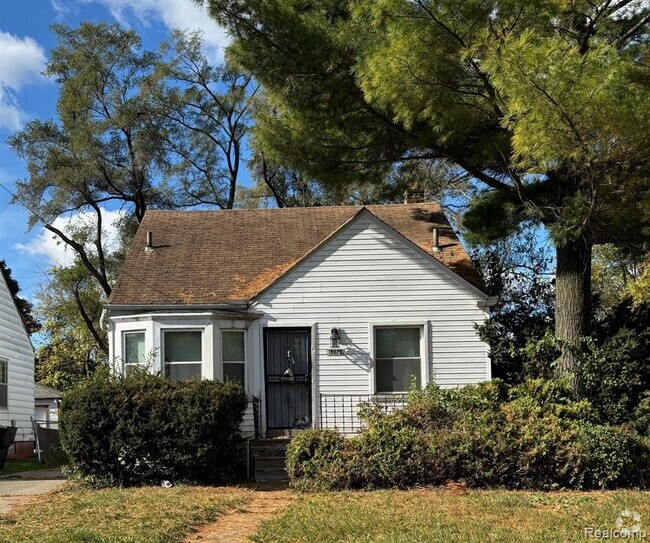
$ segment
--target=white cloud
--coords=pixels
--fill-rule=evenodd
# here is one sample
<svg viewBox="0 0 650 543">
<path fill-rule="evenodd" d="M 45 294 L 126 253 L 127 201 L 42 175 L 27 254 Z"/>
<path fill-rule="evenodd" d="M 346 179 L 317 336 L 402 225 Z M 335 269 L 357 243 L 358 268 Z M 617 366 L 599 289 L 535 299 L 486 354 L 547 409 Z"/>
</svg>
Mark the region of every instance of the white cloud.
<svg viewBox="0 0 650 543">
<path fill-rule="evenodd" d="M 41 78 L 41 73 L 46 62 L 45 52 L 41 46 L 31 37 L 20 38 L 9 33 L 0 31 L 0 82 L 18 92 L 25 85 Z"/>
<path fill-rule="evenodd" d="M 12 245 L 14 249 L 30 255 L 47 257 L 50 265 L 65 266 L 72 264 L 76 253 L 49 230 L 41 228 L 37 235 L 27 243 L 20 243 Z M 104 243 L 104 251 L 109 254 L 116 250 L 119 244 L 119 237 L 116 222 L 124 215 L 121 210 L 112 211 L 102 208 Z M 94 225 L 95 214 L 90 212 L 81 212 L 68 217 L 58 217 L 52 225 L 67 234 L 73 229 L 87 225 Z"/>
<path fill-rule="evenodd" d="M 135 16 L 143 25 L 149 25 L 155 21 L 160 21 L 170 29 L 180 29 L 199 30 L 203 32 L 207 54 L 212 62 L 223 60 L 224 48 L 228 45 L 229 41 L 226 31 L 210 18 L 205 8 L 199 6 L 190 0 L 119 0 L 81 0 L 87 3 L 98 3 L 106 7 L 114 18 L 123 25 L 128 26 L 128 15 Z"/>
<path fill-rule="evenodd" d="M 0 82 L 0 127 L 4 127 L 12 130 L 16 130 L 20 128 L 24 114 L 20 108 L 14 94 Z"/>
<path fill-rule="evenodd" d="M 67 14 L 70 10 L 70 5 L 64 3 L 64 0 L 50 0 L 50 3 L 57 17 L 61 18 Z"/>
<path fill-rule="evenodd" d="M 43 48 L 31 37 L 20 38 L 9 33 L 0 31 L 0 126 L 14 130 L 19 128 L 25 115 L 19 105 L 16 93 L 20 91 L 24 86 L 42 80 L 41 74 L 46 62 L 46 57 Z"/>
</svg>

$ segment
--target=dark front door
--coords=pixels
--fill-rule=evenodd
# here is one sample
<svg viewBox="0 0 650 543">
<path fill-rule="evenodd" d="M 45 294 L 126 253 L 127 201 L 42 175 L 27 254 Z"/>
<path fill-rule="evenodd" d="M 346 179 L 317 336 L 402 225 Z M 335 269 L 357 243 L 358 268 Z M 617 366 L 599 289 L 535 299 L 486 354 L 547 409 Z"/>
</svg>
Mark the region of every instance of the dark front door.
<svg viewBox="0 0 650 543">
<path fill-rule="evenodd" d="M 265 361 L 267 430 L 282 429 L 302 428 L 311 426 L 312 420 L 311 407 L 311 360 L 310 329 L 298 328 L 266 328 L 265 333 Z"/>
</svg>

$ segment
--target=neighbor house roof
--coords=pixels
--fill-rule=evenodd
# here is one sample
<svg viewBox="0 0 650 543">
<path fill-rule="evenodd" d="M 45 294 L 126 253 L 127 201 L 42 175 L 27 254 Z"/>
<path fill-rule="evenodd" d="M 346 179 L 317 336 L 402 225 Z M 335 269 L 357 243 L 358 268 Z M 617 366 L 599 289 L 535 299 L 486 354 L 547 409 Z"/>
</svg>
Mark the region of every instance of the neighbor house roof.
<svg viewBox="0 0 650 543">
<path fill-rule="evenodd" d="M 61 393 L 57 390 L 51 387 L 46 386 L 35 382 L 34 389 L 34 395 L 36 400 L 45 399 L 61 399 Z"/>
<path fill-rule="evenodd" d="M 211 211 L 147 211 L 134 239 L 109 300 L 109 305 L 220 304 L 251 300 L 357 216 L 365 210 L 435 258 L 468 282 L 480 289 L 482 284 L 474 266 L 449 224 L 439 205 L 431 203 L 412 204 Z M 440 252 L 433 252 L 433 227 L 438 228 Z M 153 250 L 145 251 L 148 230 L 152 232 Z"/>
</svg>

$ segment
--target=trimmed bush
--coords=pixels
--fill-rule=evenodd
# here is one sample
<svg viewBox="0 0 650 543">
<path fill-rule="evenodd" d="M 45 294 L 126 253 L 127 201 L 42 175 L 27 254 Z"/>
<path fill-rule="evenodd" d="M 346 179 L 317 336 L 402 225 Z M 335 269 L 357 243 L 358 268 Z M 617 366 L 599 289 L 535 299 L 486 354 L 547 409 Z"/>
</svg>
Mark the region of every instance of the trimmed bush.
<svg viewBox="0 0 650 543">
<path fill-rule="evenodd" d="M 497 380 L 473 386 L 443 390 L 433 385 L 411 394 L 404 409 L 385 414 L 376 405 L 362 408 L 366 428 L 358 435 L 345 440 L 328 429 L 326 435 L 312 430 L 307 438 L 293 440 L 290 445 L 291 457 L 289 476 L 295 487 L 323 489 L 409 487 L 428 484 L 439 485 L 451 481 L 464 481 L 468 486 L 532 489 L 646 487 L 650 481 L 650 447 L 633 429 L 599 424 L 597 411 L 588 402 L 574 400 L 568 381 L 531 380 L 513 388 Z M 322 452 L 322 441 L 335 445 Z"/>
<path fill-rule="evenodd" d="M 643 395 L 634 413 L 634 427 L 640 434 L 650 438 L 650 390 Z"/>
<path fill-rule="evenodd" d="M 60 424 L 62 445 L 69 457 L 73 472 L 96 484 L 128 486 L 159 482 L 163 480 L 182 481 L 197 483 L 214 483 L 235 477 L 242 462 L 243 441 L 239 429 L 248 401 L 241 387 L 235 383 L 200 380 L 184 382 L 173 382 L 161 377 L 139 372 L 125 377 L 97 377 L 65 393 L 62 400 Z"/>
<path fill-rule="evenodd" d="M 308 429 L 301 432 L 290 441 L 286 454 L 286 469 L 291 480 L 295 482 L 295 486 L 315 489 L 320 487 L 327 488 L 330 484 L 323 484 L 323 479 L 329 479 L 334 476 L 341 461 L 341 454 L 345 446 L 345 438 L 334 430 L 318 430 Z"/>
</svg>

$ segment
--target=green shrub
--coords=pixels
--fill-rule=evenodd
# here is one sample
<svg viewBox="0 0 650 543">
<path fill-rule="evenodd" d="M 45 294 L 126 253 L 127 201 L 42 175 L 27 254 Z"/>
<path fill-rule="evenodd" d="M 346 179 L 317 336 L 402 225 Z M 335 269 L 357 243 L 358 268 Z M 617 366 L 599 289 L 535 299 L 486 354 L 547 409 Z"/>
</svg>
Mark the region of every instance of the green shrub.
<svg viewBox="0 0 650 543">
<path fill-rule="evenodd" d="M 601 423 L 608 424 L 636 423 L 636 411 L 645 396 L 650 390 L 650 303 L 634 304 L 627 298 L 613 307 L 609 308 L 594 320 L 592 337 L 582 338 L 581 347 L 576 353 L 575 379 L 578 384 L 578 395 L 590 402 Z M 529 377 L 552 379 L 562 352 L 568 346 L 555 338 L 550 330 L 543 336 L 531 339 L 517 356 L 523 361 L 520 373 Z"/>
<path fill-rule="evenodd" d="M 650 483 L 650 450 L 649 443 L 641 438 L 634 432 L 624 426 L 620 427 L 586 423 L 580 426 L 580 446 L 581 454 L 577 454 L 574 459 L 575 463 L 573 487 L 582 488 L 590 488 L 647 487 Z"/>
<path fill-rule="evenodd" d="M 582 396 L 588 398 L 597 410 L 602 421 L 612 424 L 617 424 L 634 421 L 633 414 L 640 403 L 644 394 L 650 391 L 650 328 L 638 331 L 623 327 L 617 331 L 615 335 L 606 338 L 598 343 L 591 341 L 587 343 L 585 351 L 579 362 L 576 374 L 580 387 Z"/>
<path fill-rule="evenodd" d="M 343 457 L 347 462 L 346 470 L 340 469 L 331 480 L 339 486 L 351 488 L 379 488 L 390 487 L 405 488 L 429 483 L 431 478 L 428 469 L 431 462 L 431 449 L 428 444 L 425 434 L 413 428 L 394 424 L 395 418 L 388 417 L 380 423 L 373 426 L 359 436 L 351 439 Z"/>
<path fill-rule="evenodd" d="M 375 406 L 365 406 L 362 411 L 366 427 L 360 434 L 345 440 L 332 431 L 311 431 L 307 437 L 292 441 L 291 479 L 293 484 L 302 488 L 356 488 L 409 487 L 426 484 L 443 484 L 449 481 L 463 481 L 474 487 L 501 487 L 531 489 L 643 487 L 650 482 L 650 447 L 633 429 L 599 424 L 597 411 L 585 400 L 574 400 L 569 381 L 536 379 L 511 388 L 498 380 L 473 386 L 444 390 L 434 386 L 410 394 L 407 405 L 402 409 L 387 414 Z"/>
<path fill-rule="evenodd" d="M 634 412 L 634 427 L 640 434 L 650 438 L 650 390 L 645 392 Z"/>
<path fill-rule="evenodd" d="M 342 454 L 345 447 L 345 439 L 336 430 L 318 430 L 308 429 L 301 432 L 291 440 L 287 448 L 286 457 L 286 468 L 290 481 L 297 487 L 326 489 L 332 487 L 331 478 L 338 465 L 342 463 Z"/>
<path fill-rule="evenodd" d="M 242 441 L 239 428 L 247 403 L 246 395 L 238 384 L 204 381 L 172 382 L 161 377 L 140 372 L 124 377 L 97 377 L 64 394 L 61 409 L 61 440 L 75 473 L 98 484 L 116 484 L 128 486 L 165 480 L 212 483 L 234 476 L 242 457 Z"/>
</svg>

